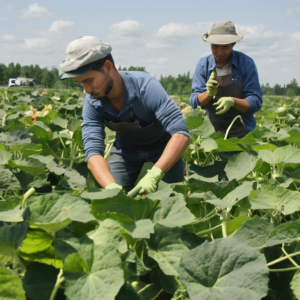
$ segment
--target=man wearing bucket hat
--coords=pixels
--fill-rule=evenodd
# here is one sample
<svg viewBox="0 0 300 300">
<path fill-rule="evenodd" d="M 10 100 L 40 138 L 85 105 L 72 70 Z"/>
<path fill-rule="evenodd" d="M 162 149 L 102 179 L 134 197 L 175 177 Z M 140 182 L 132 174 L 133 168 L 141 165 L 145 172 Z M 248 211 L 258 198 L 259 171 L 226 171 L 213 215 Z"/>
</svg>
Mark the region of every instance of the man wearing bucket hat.
<svg viewBox="0 0 300 300">
<path fill-rule="evenodd" d="M 190 98 L 190 104 L 195 109 L 198 105 L 205 109 L 211 122 L 216 130 L 224 133 L 235 118 L 239 115 L 242 117 L 242 121 L 238 118 L 234 123 L 230 130 L 228 137 L 243 137 L 255 128 L 256 124 L 253 114 L 262 108 L 262 95 L 256 66 L 253 60 L 248 56 L 240 52 L 233 50 L 234 45 L 243 38 L 243 34 L 236 32 L 235 25 L 230 21 L 218 21 L 213 24 L 210 32 L 203 35 L 203 40 L 211 44 L 211 48 L 212 54 L 205 57 L 201 58 L 196 67 L 193 79 L 192 88 L 192 94 Z"/>
<path fill-rule="evenodd" d="M 103 188 L 109 189 L 114 188 L 123 188 L 127 191 L 132 189 L 145 162 L 153 162 L 154 166 L 147 173 L 136 185 L 131 194 L 154 192 L 157 188 L 158 182 L 163 178 L 167 183 L 179 182 L 183 180 L 183 165 L 181 157 L 189 142 L 189 132 L 180 112 L 157 80 L 146 72 L 121 72 L 116 69 L 111 53 L 112 49 L 110 45 L 104 43 L 96 37 L 85 36 L 70 43 L 67 48 L 64 60 L 59 67 L 63 73 L 62 79 L 72 78 L 77 82 L 81 83 L 87 95 L 84 102 L 82 132 L 85 154 L 88 166 L 95 178 Z M 108 162 L 104 158 L 104 152 L 105 126 L 116 132 L 116 138 Z"/>
</svg>

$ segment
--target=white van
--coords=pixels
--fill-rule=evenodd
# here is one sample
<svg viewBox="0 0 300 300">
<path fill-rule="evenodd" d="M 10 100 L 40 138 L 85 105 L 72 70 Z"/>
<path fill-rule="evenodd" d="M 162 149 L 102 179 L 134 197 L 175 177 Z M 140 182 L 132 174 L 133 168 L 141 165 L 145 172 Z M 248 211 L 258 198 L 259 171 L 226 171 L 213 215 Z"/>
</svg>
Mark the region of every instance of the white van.
<svg viewBox="0 0 300 300">
<path fill-rule="evenodd" d="M 13 78 L 9 79 L 8 87 L 19 86 L 34 86 L 34 79 L 30 78 L 25 78 L 19 77 L 15 79 Z"/>
</svg>

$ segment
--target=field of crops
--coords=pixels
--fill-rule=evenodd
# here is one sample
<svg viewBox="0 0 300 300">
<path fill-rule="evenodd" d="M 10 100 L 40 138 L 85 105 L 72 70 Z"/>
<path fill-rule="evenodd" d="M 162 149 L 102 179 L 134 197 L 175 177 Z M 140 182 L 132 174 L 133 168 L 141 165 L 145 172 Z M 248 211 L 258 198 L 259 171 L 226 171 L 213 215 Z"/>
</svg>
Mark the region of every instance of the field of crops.
<svg viewBox="0 0 300 300">
<path fill-rule="evenodd" d="M 132 199 L 119 189 L 103 191 L 86 168 L 81 133 L 83 94 L 50 91 L 46 94 L 36 91 L 1 90 L 0 94 L 0 299 L 31 300 L 63 299 L 76 300 L 168 300 L 211 300 L 300 299 L 300 101 L 296 98 L 265 97 L 263 109 L 256 114 L 257 126 L 254 132 L 241 139 L 227 139 L 223 133 L 215 132 L 204 111 L 187 109 L 184 117 L 191 133 L 190 144 L 184 155 L 185 169 L 185 182 L 171 185 L 161 182 L 157 192 Z M 114 137 L 113 132 L 107 132 L 105 157 L 108 157 Z M 239 151 L 228 160 L 221 159 L 225 152 Z M 183 99 L 173 97 L 178 107 Z"/>
</svg>

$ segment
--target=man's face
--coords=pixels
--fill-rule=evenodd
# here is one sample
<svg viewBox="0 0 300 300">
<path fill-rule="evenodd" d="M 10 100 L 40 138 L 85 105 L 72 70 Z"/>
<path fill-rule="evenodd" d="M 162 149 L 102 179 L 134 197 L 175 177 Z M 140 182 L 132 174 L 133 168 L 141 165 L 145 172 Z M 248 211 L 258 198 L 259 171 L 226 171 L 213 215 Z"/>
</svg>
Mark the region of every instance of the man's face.
<svg viewBox="0 0 300 300">
<path fill-rule="evenodd" d="M 211 44 L 211 46 L 212 54 L 213 54 L 217 65 L 221 64 L 221 65 L 225 63 L 226 65 L 229 60 L 234 44 L 219 45 L 215 44 Z"/>
<path fill-rule="evenodd" d="M 96 99 L 100 99 L 105 97 L 109 94 L 113 87 L 113 80 L 111 76 L 107 73 L 104 70 L 103 72 L 97 71 L 92 70 L 85 74 L 79 76 L 73 77 L 74 80 L 82 85 L 86 93 L 90 93 L 92 97 Z"/>
</svg>

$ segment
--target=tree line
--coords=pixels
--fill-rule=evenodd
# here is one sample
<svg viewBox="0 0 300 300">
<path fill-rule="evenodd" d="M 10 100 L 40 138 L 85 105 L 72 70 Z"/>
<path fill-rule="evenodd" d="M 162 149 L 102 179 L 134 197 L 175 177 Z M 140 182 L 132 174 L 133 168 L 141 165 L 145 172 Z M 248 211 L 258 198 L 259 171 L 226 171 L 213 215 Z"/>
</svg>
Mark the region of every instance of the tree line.
<svg viewBox="0 0 300 300">
<path fill-rule="evenodd" d="M 81 85 L 70 79 L 60 81 L 59 71 L 56 67 L 48 68 L 42 68 L 38 65 L 22 66 L 19 64 L 10 63 L 7 67 L 5 64 L 0 64 L 0 85 L 7 86 L 10 78 L 24 77 L 27 78 L 34 78 L 35 84 L 44 88 L 67 89 L 82 89 Z M 163 77 L 162 74 L 159 80 L 162 85 L 169 95 L 189 95 L 193 92 L 191 87 L 193 78 L 191 77 L 189 72 L 182 74 L 175 77 L 171 75 Z M 295 78 L 289 84 L 281 86 L 280 84 L 275 84 L 272 88 L 269 83 L 261 85 L 263 95 L 279 95 L 292 97 L 293 96 L 300 95 L 300 87 Z M 128 68 L 119 66 L 117 70 L 124 71 L 140 71 L 147 72 L 145 67 L 137 67 L 131 66 Z"/>
</svg>

